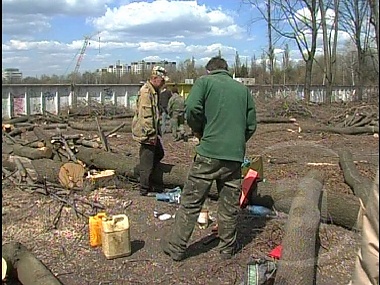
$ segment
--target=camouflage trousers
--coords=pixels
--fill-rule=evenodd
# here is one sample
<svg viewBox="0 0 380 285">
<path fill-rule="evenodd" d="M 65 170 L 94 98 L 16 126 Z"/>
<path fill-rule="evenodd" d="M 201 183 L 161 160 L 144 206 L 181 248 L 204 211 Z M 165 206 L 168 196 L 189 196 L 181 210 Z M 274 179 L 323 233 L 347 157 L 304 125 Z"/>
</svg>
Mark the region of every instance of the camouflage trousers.
<svg viewBox="0 0 380 285">
<path fill-rule="evenodd" d="M 171 116 L 170 121 L 172 135 L 174 139 L 180 137 L 178 138 L 182 138 L 183 137 L 185 133 L 184 124 L 184 114 L 181 112 L 173 112 Z M 179 136 L 178 134 L 179 131 Z"/>
<path fill-rule="evenodd" d="M 176 213 L 174 225 L 171 234 L 168 238 L 168 245 L 175 254 L 180 254 L 184 253 L 195 226 L 197 219 L 214 180 L 216 181 L 217 188 L 219 195 L 217 214 L 219 242 L 219 251 L 231 253 L 235 245 L 237 232 L 237 219 L 240 208 L 239 203 L 241 176 L 241 162 L 230 161 L 208 158 L 197 154 L 188 175 L 188 177 L 181 195 L 181 199 L 180 206 Z"/>
</svg>

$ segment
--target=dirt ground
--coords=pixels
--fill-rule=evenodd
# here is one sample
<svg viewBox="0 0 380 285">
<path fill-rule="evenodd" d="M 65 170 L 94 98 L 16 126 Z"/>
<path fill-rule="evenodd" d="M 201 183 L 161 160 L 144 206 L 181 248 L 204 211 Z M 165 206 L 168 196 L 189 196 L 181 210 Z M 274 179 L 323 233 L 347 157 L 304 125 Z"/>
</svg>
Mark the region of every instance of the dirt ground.
<svg viewBox="0 0 380 285">
<path fill-rule="evenodd" d="M 130 182 L 121 188 L 112 186 L 99 188 L 89 193 L 79 193 L 74 194 L 105 204 L 107 214 L 119 214 L 124 213 L 129 217 L 132 252 L 130 256 L 107 261 L 100 248 L 91 248 L 89 244 L 88 219 L 77 215 L 70 207 L 64 207 L 56 227 L 53 224 L 60 207 L 59 202 L 40 194 L 27 193 L 9 185 L 7 181 L 3 180 L 2 195 L 2 244 L 11 241 L 19 241 L 30 249 L 63 283 L 68 285 L 175 284 L 227 284 L 242 284 L 248 261 L 254 257 L 264 257 L 281 242 L 287 217 L 286 213 L 280 213 L 276 218 L 256 218 L 242 211 L 239 218 L 238 238 L 243 246 L 242 251 L 229 261 L 221 261 L 216 249 L 217 240 L 207 244 L 213 223 L 206 229 L 195 228 L 188 250 L 190 256 L 182 262 L 174 262 L 161 252 L 159 245 L 160 238 L 168 232 L 174 220 L 161 221 L 153 216 L 154 210 L 164 213 L 175 214 L 178 205 L 158 201 L 153 197 L 140 197 L 136 184 Z M 247 156 L 262 155 L 264 159 L 264 172 L 265 182 L 275 187 L 297 187 L 299 181 L 310 169 L 318 169 L 327 174 L 323 190 L 353 195 L 351 189 L 344 181 L 343 173 L 338 164 L 337 149 L 346 148 L 352 152 L 357 167 L 361 174 L 374 179 L 378 164 L 378 137 L 369 134 L 357 135 L 345 135 L 319 132 L 299 133 L 298 128 L 321 123 L 345 111 L 348 106 L 338 104 L 328 107 L 315 105 L 307 107 L 313 117 L 296 116 L 298 125 L 290 124 L 259 124 L 257 131 L 248 143 Z M 360 238 L 360 233 L 333 225 L 321 224 L 319 233 L 322 245 L 319 253 L 316 285 L 344 285 L 349 282 Z M 165 134 L 163 138 L 166 155 L 163 162 L 183 165 L 185 170 L 191 163 L 194 152 L 195 141 L 190 140 L 186 142 L 173 142 L 170 134 Z M 119 133 L 118 137 L 109 138 L 110 147 L 121 155 L 128 153 L 137 157 L 138 146 L 128 133 Z M 209 200 L 210 216 L 215 218 L 216 201 Z M 259 114 L 268 111 L 272 106 L 263 103 L 258 105 Z M 309 162 L 320 163 L 330 163 L 331 165 L 308 165 Z M 88 135 L 95 135 L 97 132 L 84 132 Z M 78 133 L 78 130 L 67 130 L 71 133 Z M 284 161 L 284 163 L 272 163 L 276 161 Z"/>
</svg>

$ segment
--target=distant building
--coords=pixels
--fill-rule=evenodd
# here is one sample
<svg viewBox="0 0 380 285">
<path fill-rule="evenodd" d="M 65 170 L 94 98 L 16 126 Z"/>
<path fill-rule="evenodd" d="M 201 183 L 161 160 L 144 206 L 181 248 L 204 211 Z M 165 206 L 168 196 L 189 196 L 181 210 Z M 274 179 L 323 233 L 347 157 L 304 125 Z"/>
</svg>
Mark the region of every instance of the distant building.
<svg viewBox="0 0 380 285">
<path fill-rule="evenodd" d="M 131 64 L 129 68 L 129 72 L 133 74 L 143 74 L 147 71 L 151 72 L 150 71 L 154 66 L 158 65 L 164 67 L 167 71 L 171 71 L 176 70 L 176 62 L 162 61 L 158 62 L 150 61 L 139 61 L 137 62 L 131 62 Z"/>
<path fill-rule="evenodd" d="M 130 65 L 124 64 L 120 64 L 119 60 L 116 65 L 111 65 L 106 68 L 103 68 L 97 69 L 97 73 L 112 73 L 118 75 L 118 77 L 120 77 L 128 73 L 133 74 L 141 74 L 145 76 L 149 73 L 152 68 L 157 65 L 164 67 L 168 72 L 175 71 L 176 69 L 176 62 L 162 61 L 158 62 L 150 61 L 143 61 L 133 62 L 132 61 Z"/>
<path fill-rule="evenodd" d="M 97 69 L 97 72 L 101 74 L 104 73 L 111 73 L 116 74 L 117 77 L 121 77 L 127 73 L 128 73 L 128 66 L 124 64 L 124 65 L 119 62 L 121 61 L 119 61 L 114 65 L 110 65 L 106 68 Z"/>
<path fill-rule="evenodd" d="M 18 83 L 22 81 L 22 72 L 20 72 L 18 68 L 6 68 L 2 70 L 2 81 L 6 83 Z"/>
<path fill-rule="evenodd" d="M 234 80 L 235 80 L 242 83 L 242 84 L 247 85 L 255 85 L 255 78 L 234 78 Z"/>
</svg>

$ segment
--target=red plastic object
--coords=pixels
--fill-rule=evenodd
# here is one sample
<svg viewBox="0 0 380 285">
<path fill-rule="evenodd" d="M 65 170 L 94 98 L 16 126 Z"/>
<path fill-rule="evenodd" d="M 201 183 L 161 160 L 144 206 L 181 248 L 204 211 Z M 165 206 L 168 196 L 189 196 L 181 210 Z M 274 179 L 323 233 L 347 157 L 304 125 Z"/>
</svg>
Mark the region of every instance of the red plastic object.
<svg viewBox="0 0 380 285">
<path fill-rule="evenodd" d="M 249 200 L 249 195 L 253 184 L 259 177 L 259 173 L 252 169 L 249 169 L 243 180 L 242 185 L 242 189 L 240 197 L 240 201 L 239 201 L 241 209 L 246 207 Z"/>
<path fill-rule="evenodd" d="M 280 259 L 281 258 L 282 250 L 282 245 L 279 245 L 273 249 L 268 255 L 268 256 L 276 259 Z"/>
</svg>

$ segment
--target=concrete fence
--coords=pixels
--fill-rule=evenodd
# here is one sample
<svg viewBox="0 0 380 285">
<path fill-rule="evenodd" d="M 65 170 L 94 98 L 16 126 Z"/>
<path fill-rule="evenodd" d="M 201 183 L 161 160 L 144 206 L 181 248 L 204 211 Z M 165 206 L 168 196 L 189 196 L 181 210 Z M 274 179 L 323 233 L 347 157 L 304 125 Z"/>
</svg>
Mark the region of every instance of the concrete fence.
<svg viewBox="0 0 380 285">
<path fill-rule="evenodd" d="M 140 87 L 139 85 L 84 85 L 76 86 L 74 90 L 68 85 L 6 85 L 2 84 L 2 118 L 10 118 L 22 114 L 26 114 L 30 115 L 43 113 L 47 111 L 54 114 L 58 114 L 62 110 L 75 106 L 87 105 L 94 101 L 103 104 L 111 104 L 117 106 L 121 106 L 129 108 L 133 108 L 137 98 L 137 94 Z"/>
<path fill-rule="evenodd" d="M 76 85 L 74 89 L 68 84 L 40 84 L 36 85 L 22 84 L 2 84 L 2 118 L 5 119 L 24 114 L 30 115 L 43 113 L 47 111 L 54 114 L 58 114 L 59 112 L 72 106 L 87 105 L 94 101 L 103 104 L 111 104 L 115 106 L 121 106 L 132 109 L 135 105 L 140 84 L 113 84 L 90 85 L 82 84 Z M 251 90 L 252 95 L 258 98 L 289 98 L 299 100 L 303 100 L 304 96 L 303 85 L 274 86 L 273 90 L 269 86 L 263 85 L 248 86 Z M 351 86 L 338 86 L 333 89 L 332 101 L 352 101 L 355 97 L 355 89 Z M 311 102 L 323 102 L 326 94 L 324 86 L 312 86 L 311 93 Z M 378 86 L 363 87 L 363 100 L 369 101 L 374 97 L 378 98 Z M 192 84 L 177 84 L 181 94 L 186 97 L 191 88 Z"/>
</svg>

